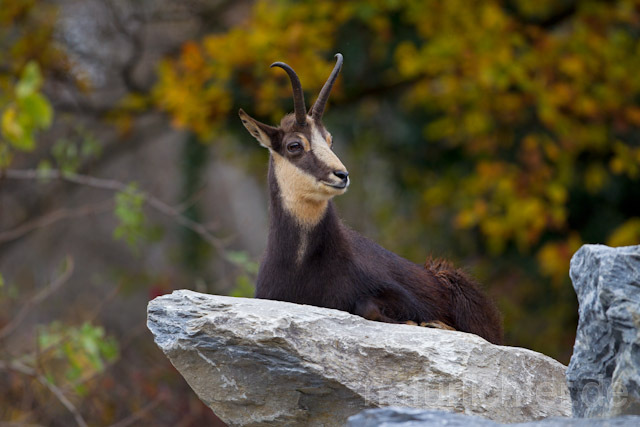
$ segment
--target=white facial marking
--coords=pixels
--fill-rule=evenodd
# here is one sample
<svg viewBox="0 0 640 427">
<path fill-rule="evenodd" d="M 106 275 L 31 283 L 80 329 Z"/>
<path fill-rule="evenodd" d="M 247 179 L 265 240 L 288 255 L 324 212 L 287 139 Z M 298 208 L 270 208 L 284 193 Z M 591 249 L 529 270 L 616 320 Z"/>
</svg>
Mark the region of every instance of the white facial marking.
<svg viewBox="0 0 640 427">
<path fill-rule="evenodd" d="M 343 171 L 347 169 L 331 149 L 315 124 L 312 124 L 312 139 L 311 144 L 312 150 L 316 157 L 333 171 Z M 332 175 L 329 179 L 333 179 Z"/>
<path fill-rule="evenodd" d="M 316 225 L 322 218 L 327 207 L 328 201 L 333 194 L 327 192 L 330 188 L 320 182 L 314 177 L 294 165 L 288 160 L 272 150 L 274 162 L 275 174 L 284 208 L 303 226 L 311 227 Z"/>
<path fill-rule="evenodd" d="M 308 140 L 303 134 L 299 133 L 297 134 L 300 139 L 301 140 L 305 151 L 310 151 L 311 149 L 311 144 Z"/>
<path fill-rule="evenodd" d="M 284 208 L 304 227 L 312 227 L 318 224 L 323 217 L 327 207 L 328 202 L 333 196 L 344 193 L 347 188 L 336 188 L 327 184 L 342 184 L 340 180 L 331 173 L 325 178 L 324 182 L 294 165 L 286 158 L 271 149 L 274 162 L 275 174 Z M 344 171 L 346 168 L 331 149 L 313 122 L 309 121 L 311 132 L 310 150 L 320 162 L 324 163 L 332 171 Z M 307 245 L 305 241 L 301 240 L 298 252 L 298 259 L 302 259 Z"/>
</svg>

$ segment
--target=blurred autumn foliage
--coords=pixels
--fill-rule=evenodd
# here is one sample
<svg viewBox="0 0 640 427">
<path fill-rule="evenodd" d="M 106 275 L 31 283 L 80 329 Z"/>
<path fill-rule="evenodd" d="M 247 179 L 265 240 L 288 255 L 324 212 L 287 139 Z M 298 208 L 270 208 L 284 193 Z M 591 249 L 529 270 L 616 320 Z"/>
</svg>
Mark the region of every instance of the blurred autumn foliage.
<svg viewBox="0 0 640 427">
<path fill-rule="evenodd" d="M 474 274 L 498 303 L 504 315 L 507 343 L 540 351 L 567 363 L 571 353 L 577 319 L 576 299 L 567 274 L 571 256 L 584 242 L 619 246 L 640 243 L 640 0 L 539 0 L 383 0 L 327 1 L 259 0 L 235 11 L 234 25 L 219 25 L 215 18 L 232 9 L 231 2 L 218 2 L 215 16 L 203 15 L 200 33 L 183 39 L 154 64 L 155 83 L 146 87 L 132 85 L 98 115 L 124 138 L 148 111 L 162 110 L 174 126 L 188 132 L 183 167 L 185 197 L 197 192 L 198 173 L 208 168 L 203 159 L 208 149 L 221 159 L 244 165 L 247 175 L 263 181 L 266 171 L 265 154 L 243 133 L 236 112 L 241 107 L 266 122 L 275 123 L 292 108 L 290 83 L 283 74 L 268 68 L 273 61 L 287 61 L 299 74 L 309 102 L 317 94 L 332 67 L 332 56 L 339 51 L 346 57 L 343 71 L 333 92 L 324 122 L 334 135 L 337 150 L 354 179 L 350 192 L 337 200 L 346 222 L 391 250 L 419 263 L 429 254 L 448 257 Z M 62 76 L 89 97 L 93 89 L 84 70 L 71 60 L 55 37 L 55 1 L 35 8 L 36 1 L 20 0 L 0 6 L 0 110 L 2 117 L 0 168 L 11 166 L 14 153 L 27 151 L 43 169 L 56 168 L 76 173 L 87 160 L 101 156 L 93 137 L 83 137 L 81 147 L 69 154 L 74 144 L 55 142 L 52 156 L 37 150 L 39 134 L 55 120 L 56 99 L 51 107 L 43 81 Z M 182 243 L 184 277 L 196 277 L 209 257 L 219 257 L 237 269 L 234 289 L 209 287 L 208 291 L 249 295 L 256 264 L 241 247 L 226 251 L 212 236 L 200 234 Z M 154 198 L 134 184 L 119 189 L 115 198 L 116 238 L 153 248 L 157 241 L 141 209 Z M 95 348 L 74 368 L 95 373 L 119 356 L 116 340 Z M 198 211 L 192 206 L 176 217 L 179 225 L 198 231 Z M 69 336 L 77 336 L 103 337 L 101 327 L 79 324 L 70 329 Z M 60 333 L 60 324 L 49 324 L 39 339 Z M 217 250 L 203 249 L 203 241 Z"/>
<path fill-rule="evenodd" d="M 179 57 L 162 62 L 153 96 L 158 106 L 170 113 L 175 125 L 193 130 L 205 141 L 235 125 L 235 111 L 241 106 L 274 122 L 291 108 L 289 83 L 266 67 L 275 60 L 285 60 L 297 71 L 310 95 L 316 94 L 330 68 L 329 60 L 334 52 L 342 52 L 346 57 L 343 75 L 332 99 L 333 110 L 326 119 L 334 132 L 339 132 L 345 150 L 368 150 L 389 158 L 395 186 L 408 193 L 412 212 L 388 212 L 389 217 L 398 214 L 411 224 L 389 230 L 388 245 L 419 260 L 419 250 L 408 250 L 397 237 L 421 244 L 435 238 L 438 248 L 459 258 L 480 276 L 500 302 L 504 312 L 509 342 L 541 350 L 567 361 L 576 319 L 574 298 L 567 277 L 569 258 L 581 244 L 597 242 L 616 246 L 640 243 L 640 41 L 640 2 L 633 0 L 610 1 L 429 1 L 361 1 L 258 1 L 245 23 L 222 34 L 214 34 L 184 44 Z"/>
</svg>

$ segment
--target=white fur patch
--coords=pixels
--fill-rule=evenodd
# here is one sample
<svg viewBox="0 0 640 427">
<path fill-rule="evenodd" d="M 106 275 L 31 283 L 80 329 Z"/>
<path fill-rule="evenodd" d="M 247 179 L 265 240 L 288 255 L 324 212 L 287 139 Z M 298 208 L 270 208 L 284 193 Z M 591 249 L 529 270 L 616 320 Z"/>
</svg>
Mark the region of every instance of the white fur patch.
<svg viewBox="0 0 640 427">
<path fill-rule="evenodd" d="M 274 162 L 275 174 L 284 208 L 302 225 L 311 227 L 316 225 L 322 218 L 326 209 L 329 199 L 336 194 L 331 188 L 320 182 L 312 175 L 308 174 L 289 162 L 288 160 L 277 153 L 272 151 Z"/>
<path fill-rule="evenodd" d="M 320 181 L 315 177 L 292 164 L 288 159 L 271 150 L 274 161 L 274 170 L 284 207 L 297 221 L 301 226 L 310 228 L 318 224 L 324 215 L 329 200 L 336 195 L 343 194 L 346 189 L 332 187 Z M 333 152 L 313 122 L 308 122 L 312 127 L 312 139 L 309 143 L 311 150 L 318 160 L 325 164 L 333 171 L 343 171 L 347 169 Z M 307 246 L 306 241 L 302 240 L 298 249 L 298 260 L 303 258 Z M 343 181 L 331 175 L 326 178 L 329 184 L 339 184 Z"/>
<path fill-rule="evenodd" d="M 333 171 L 346 171 L 345 167 L 329 146 L 317 127 L 312 123 L 312 139 L 311 144 L 312 150 L 318 159 L 328 166 Z"/>
</svg>

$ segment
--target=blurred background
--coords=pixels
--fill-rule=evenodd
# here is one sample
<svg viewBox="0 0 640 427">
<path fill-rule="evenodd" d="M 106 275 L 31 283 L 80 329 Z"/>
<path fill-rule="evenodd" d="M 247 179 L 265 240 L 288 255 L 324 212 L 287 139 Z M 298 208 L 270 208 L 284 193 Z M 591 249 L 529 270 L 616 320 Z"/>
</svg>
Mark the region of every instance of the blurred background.
<svg viewBox="0 0 640 427">
<path fill-rule="evenodd" d="M 504 317 L 507 344 L 537 350 L 568 364 L 577 322 L 577 302 L 568 276 L 569 258 L 584 242 L 620 246 L 640 242 L 640 0 L 476 0 L 295 1 L 291 0 L 0 0 L 0 421 L 13 425 L 153 425 L 194 426 L 218 423 L 157 348 L 145 326 L 147 301 L 179 287 L 224 295 L 251 296 L 259 258 L 266 243 L 267 221 L 266 176 L 268 155 L 242 127 L 236 113 L 240 107 L 263 122 L 276 124 L 293 106 L 287 74 L 268 69 L 273 61 L 287 61 L 300 75 L 309 106 L 332 69 L 336 51 L 346 59 L 324 119 L 353 181 L 349 192 L 336 200 L 345 223 L 391 250 L 419 264 L 429 255 L 447 257 L 474 275 L 497 302 Z"/>
</svg>

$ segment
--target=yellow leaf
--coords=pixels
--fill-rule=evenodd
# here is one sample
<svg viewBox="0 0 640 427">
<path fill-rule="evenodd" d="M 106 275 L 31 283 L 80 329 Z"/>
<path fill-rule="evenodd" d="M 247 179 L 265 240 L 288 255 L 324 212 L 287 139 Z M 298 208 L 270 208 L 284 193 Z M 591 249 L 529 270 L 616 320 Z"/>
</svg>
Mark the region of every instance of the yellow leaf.
<svg viewBox="0 0 640 427">
<path fill-rule="evenodd" d="M 19 141 L 23 138 L 24 134 L 24 130 L 20 125 L 18 121 L 18 115 L 16 110 L 13 106 L 9 106 L 3 113 L 1 123 L 2 133 L 4 137 L 13 142 Z"/>
<path fill-rule="evenodd" d="M 640 218 L 635 217 L 628 220 L 614 230 L 608 240 L 607 244 L 614 247 L 621 246 L 628 246 L 640 244 Z"/>
<path fill-rule="evenodd" d="M 540 270 L 542 274 L 551 278 L 553 283 L 556 287 L 561 285 L 564 279 L 568 277 L 570 260 L 572 256 L 582 244 L 582 241 L 577 233 L 572 233 L 566 241 L 550 242 L 544 245 L 538 252 L 537 259 Z"/>
</svg>

